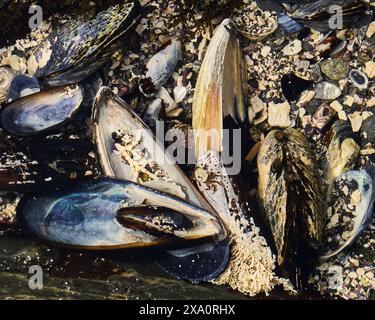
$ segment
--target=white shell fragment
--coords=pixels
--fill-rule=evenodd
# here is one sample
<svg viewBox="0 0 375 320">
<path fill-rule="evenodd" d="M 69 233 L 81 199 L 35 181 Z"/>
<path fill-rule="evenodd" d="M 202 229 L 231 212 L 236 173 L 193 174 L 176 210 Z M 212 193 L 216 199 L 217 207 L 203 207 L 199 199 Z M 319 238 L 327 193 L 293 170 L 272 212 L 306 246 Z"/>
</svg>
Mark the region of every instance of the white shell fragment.
<svg viewBox="0 0 375 320">
<path fill-rule="evenodd" d="M 268 122 L 271 127 L 277 127 L 286 128 L 290 126 L 291 125 L 290 114 L 290 106 L 288 102 L 280 103 L 278 104 L 271 102 L 268 107 Z"/>
<path fill-rule="evenodd" d="M 288 56 L 292 56 L 297 54 L 301 52 L 302 50 L 302 43 L 299 39 L 293 41 L 284 47 L 282 51 L 283 51 L 284 55 Z"/>
<path fill-rule="evenodd" d="M 184 86 L 176 86 L 173 91 L 174 95 L 174 99 L 176 103 L 180 103 L 185 97 L 187 93 L 187 88 Z"/>
</svg>

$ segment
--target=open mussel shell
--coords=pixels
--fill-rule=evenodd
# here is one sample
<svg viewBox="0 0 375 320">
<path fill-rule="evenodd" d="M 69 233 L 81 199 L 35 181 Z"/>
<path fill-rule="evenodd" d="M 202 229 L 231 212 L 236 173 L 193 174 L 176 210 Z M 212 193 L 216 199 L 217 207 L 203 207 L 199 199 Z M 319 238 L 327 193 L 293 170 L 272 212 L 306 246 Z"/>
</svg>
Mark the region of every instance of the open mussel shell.
<svg viewBox="0 0 375 320">
<path fill-rule="evenodd" d="M 235 24 L 229 19 L 225 19 L 216 30 L 207 49 L 198 77 L 193 100 L 193 129 L 196 130 L 195 138 L 196 154 L 197 157 L 209 150 L 222 152 L 222 138 L 221 134 L 223 127 L 224 121 L 228 116 L 234 122 L 240 125 L 245 121 L 246 116 L 244 95 L 245 71 Z M 217 130 L 218 134 L 214 137 L 208 137 L 207 132 L 211 130 Z"/>
<path fill-rule="evenodd" d="M 277 251 L 277 260 L 280 268 L 299 289 L 305 288 L 310 273 L 319 255 L 319 251 L 323 238 L 324 222 L 324 197 L 317 164 L 312 150 L 305 136 L 296 129 L 289 128 L 283 131 L 275 129 L 269 133 L 261 145 L 258 155 L 258 194 L 266 216 L 269 222 Z"/>
<path fill-rule="evenodd" d="M 70 86 L 55 88 L 30 95 L 15 101 L 9 104 L 2 109 L 0 115 L 1 126 L 7 133 L 18 136 L 29 136 L 56 129 L 72 119 L 80 106 L 83 99 L 83 92 L 79 85 L 72 85 Z"/>
<path fill-rule="evenodd" d="M 85 22 L 78 20 L 71 21 L 65 24 L 47 37 L 30 55 L 28 59 L 28 70 L 29 74 L 41 79 L 46 84 L 50 86 L 59 86 L 79 82 L 101 67 L 119 47 L 121 41 L 134 30 L 142 12 L 139 1 L 133 1 L 122 5 L 118 5 L 111 7 L 107 10 L 100 13 L 92 20 Z"/>
<path fill-rule="evenodd" d="M 196 190 L 189 180 L 166 151 L 161 143 L 156 140 L 153 133 L 124 101 L 112 93 L 109 88 L 103 87 L 99 91 L 94 104 L 93 117 L 93 139 L 98 149 L 99 159 L 103 173 L 108 176 L 130 180 L 151 188 L 180 197 L 189 203 L 200 207 L 212 212 L 211 207 Z M 158 257 L 157 261 L 163 270 L 174 276 L 194 282 L 212 279 L 220 273 L 227 264 L 229 247 L 226 237 L 226 230 L 222 227 L 219 237 L 220 245 L 212 244 L 209 251 L 206 247 L 196 247 L 182 250 L 177 253 L 169 251 Z M 203 269 L 200 266 L 209 264 L 210 268 Z M 163 175 L 156 176 L 153 168 Z M 200 269 L 200 273 L 192 272 L 196 268 Z"/>
<path fill-rule="evenodd" d="M 99 91 L 94 104 L 93 115 L 93 138 L 98 150 L 100 164 L 105 175 L 128 180 L 153 188 L 162 192 L 170 193 L 183 199 L 193 204 L 209 209 L 209 206 L 195 189 L 189 180 L 178 166 L 175 161 L 165 150 L 161 142 L 157 141 L 152 131 L 148 128 L 137 114 L 120 98 L 112 93 L 110 89 L 106 87 L 102 87 Z"/>
<path fill-rule="evenodd" d="M 198 77 L 193 100 L 193 123 L 196 161 L 195 178 L 197 186 L 204 197 L 216 211 L 227 230 L 231 245 L 230 260 L 228 266 L 220 276 L 216 279 L 216 283 L 228 285 L 235 289 L 252 296 L 267 290 L 274 279 L 274 262 L 271 250 L 259 229 L 258 213 L 252 209 L 246 192 L 238 192 L 241 188 L 237 169 L 241 168 L 241 147 L 239 138 L 234 138 L 232 144 L 226 139 L 244 131 L 246 127 L 245 95 L 246 96 L 247 73 L 243 63 L 237 30 L 232 20 L 226 18 L 215 31 L 206 52 Z M 223 165 L 227 160 L 225 155 L 232 151 L 238 158 L 232 162 L 238 161 L 239 166 Z M 221 249 L 219 244 L 217 250 Z"/>
<path fill-rule="evenodd" d="M 147 64 L 147 71 L 145 76 L 140 79 L 139 84 L 139 88 L 142 93 L 146 96 L 151 96 L 156 93 L 159 88 L 165 84 L 172 75 L 181 57 L 181 43 L 178 39 L 173 39 L 164 44 L 162 49 L 151 58 Z"/>
<path fill-rule="evenodd" d="M 361 170 L 351 170 L 344 173 L 334 181 L 331 189 L 328 195 L 327 206 L 327 212 L 328 218 L 326 230 L 325 252 L 321 259 L 328 259 L 334 257 L 345 249 L 350 247 L 372 221 L 373 215 L 373 206 L 375 198 L 374 177 L 374 167 L 369 167 Z"/>
<path fill-rule="evenodd" d="M 123 219 L 118 218 L 118 211 L 123 207 L 127 208 L 128 220 L 132 215 L 132 207 L 136 207 L 135 211 L 139 210 L 139 206 L 146 204 L 158 207 L 156 215 L 161 216 L 160 212 L 175 212 L 175 216 L 185 216 L 190 223 L 185 225 L 186 230 L 176 230 L 179 240 L 188 241 L 213 239 L 218 236 L 221 228 L 216 219 L 206 211 L 191 205 L 178 198 L 126 181 L 106 178 L 78 183 L 74 188 L 52 192 L 31 195 L 22 200 L 17 210 L 17 217 L 24 229 L 44 242 L 64 247 L 71 248 L 93 250 L 104 250 L 143 247 L 148 247 L 167 243 L 177 245 L 176 238 L 167 233 L 163 237 L 161 229 L 159 236 L 150 233 L 139 228 L 129 228 L 124 226 Z M 133 216 L 146 217 L 150 212 L 145 206 L 145 215 L 133 212 Z M 151 223 L 149 229 L 154 230 L 155 226 Z"/>
</svg>

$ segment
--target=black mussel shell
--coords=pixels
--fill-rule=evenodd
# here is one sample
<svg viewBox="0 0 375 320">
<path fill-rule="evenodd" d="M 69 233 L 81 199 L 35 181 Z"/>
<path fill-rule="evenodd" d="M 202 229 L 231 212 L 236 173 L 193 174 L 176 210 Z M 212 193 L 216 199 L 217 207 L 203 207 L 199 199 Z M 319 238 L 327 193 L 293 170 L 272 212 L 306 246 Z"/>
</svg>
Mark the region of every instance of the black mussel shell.
<svg viewBox="0 0 375 320">
<path fill-rule="evenodd" d="M 25 96 L 30 95 L 36 93 L 40 91 L 40 87 L 39 83 L 37 79 L 31 76 L 24 74 L 20 75 L 18 75 L 14 77 L 10 86 L 7 98 L 7 102 L 9 103 L 13 101 L 17 100 Z"/>
<path fill-rule="evenodd" d="M 230 256 L 230 247 L 227 239 L 216 244 L 212 243 L 189 248 L 164 252 L 159 255 L 156 261 L 159 266 L 167 273 L 179 279 L 187 280 L 193 283 L 206 282 L 217 278 L 226 268 L 228 264 Z"/>
<path fill-rule="evenodd" d="M 85 22 L 78 20 L 70 21 L 54 32 L 39 46 L 32 51 L 28 60 L 29 72 L 40 80 L 46 85 L 55 87 L 79 82 L 97 70 L 105 64 L 111 56 L 115 50 L 120 49 L 120 42 L 134 30 L 142 14 L 142 8 L 138 0 L 111 7 L 107 10 L 99 13 L 95 18 L 89 21 Z"/>
<path fill-rule="evenodd" d="M 18 136 L 29 136 L 38 134 L 53 130 L 63 125 L 71 120 L 79 108 L 83 99 L 83 91 L 80 86 L 76 85 L 55 88 L 24 97 L 9 104 L 1 110 L 0 116 L 1 126 L 7 133 Z"/>
</svg>

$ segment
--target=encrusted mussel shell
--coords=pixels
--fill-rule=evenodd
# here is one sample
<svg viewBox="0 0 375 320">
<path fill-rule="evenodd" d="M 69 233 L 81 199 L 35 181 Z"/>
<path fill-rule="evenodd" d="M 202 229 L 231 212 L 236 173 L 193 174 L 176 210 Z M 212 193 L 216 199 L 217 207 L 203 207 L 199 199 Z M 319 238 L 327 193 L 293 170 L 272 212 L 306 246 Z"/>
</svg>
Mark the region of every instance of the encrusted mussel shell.
<svg viewBox="0 0 375 320">
<path fill-rule="evenodd" d="M 58 189 L 45 193 L 33 194 L 24 198 L 17 208 L 17 218 L 23 228 L 32 235 L 44 242 L 54 245 L 71 248 L 91 250 L 105 250 L 155 246 L 168 243 L 176 244 L 176 238 L 187 241 L 210 239 L 215 238 L 220 230 L 220 226 L 210 214 L 204 210 L 186 203 L 180 199 L 128 181 L 108 178 L 101 178 L 77 183 L 75 187 Z M 183 215 L 190 223 L 183 223 L 184 231 L 177 227 L 172 237 L 167 233 L 162 237 L 153 235 L 149 232 L 137 228 L 127 228 L 121 223 L 124 217 L 118 211 L 122 208 L 127 208 L 129 213 L 132 207 L 138 208 L 146 203 L 160 208 L 157 216 L 160 220 L 164 211 L 168 215 L 172 212 L 176 212 L 174 216 Z M 143 210 L 147 214 L 148 208 Z"/>
<path fill-rule="evenodd" d="M 133 110 L 120 98 L 112 93 L 108 87 L 103 87 L 99 90 L 94 104 L 93 115 L 93 138 L 98 149 L 99 160 L 104 174 L 108 176 L 129 180 L 165 193 L 172 194 L 183 199 L 191 204 L 212 212 L 210 206 L 194 187 L 163 146 L 155 137 L 153 133 Z M 212 280 L 220 274 L 227 265 L 229 257 L 229 245 L 226 239 L 226 231 L 223 226 L 218 236 L 218 243 L 184 249 L 169 251 L 158 256 L 157 262 L 164 271 L 176 277 L 195 282 Z M 147 219 L 138 215 L 135 227 L 140 228 L 147 224 L 149 232 L 156 232 L 156 226 L 150 225 Z M 128 217 L 127 223 L 134 222 L 134 218 Z M 213 212 L 212 217 L 216 217 Z"/>
<path fill-rule="evenodd" d="M 289 128 L 285 130 L 274 130 L 269 133 L 261 145 L 258 155 L 258 170 L 259 174 L 258 185 L 258 193 L 266 216 L 270 224 L 277 252 L 277 260 L 282 273 L 286 273 L 294 284 L 299 288 L 305 287 L 312 267 L 318 256 L 323 236 L 324 224 L 324 197 L 317 164 L 313 152 L 305 136 L 296 129 Z"/>
<path fill-rule="evenodd" d="M 83 91 L 79 85 L 69 85 L 69 86 L 54 88 L 24 97 L 9 104 L 2 109 L 0 115 L 1 126 L 7 133 L 18 136 L 29 136 L 56 129 L 71 120 L 78 110 L 83 99 Z"/>
<path fill-rule="evenodd" d="M 332 186 L 328 192 L 327 207 L 327 220 L 325 241 L 323 259 L 327 259 L 335 256 L 350 246 L 362 233 L 371 222 L 374 214 L 373 208 L 375 197 L 375 188 L 374 184 L 375 174 L 374 167 L 371 166 L 363 169 L 347 171 L 333 181 Z"/>
<path fill-rule="evenodd" d="M 92 20 L 85 22 L 78 20 L 70 21 L 48 36 L 43 43 L 33 50 L 28 59 L 28 66 L 29 74 L 41 79 L 44 83 L 50 86 L 57 86 L 79 82 L 102 66 L 119 46 L 122 39 L 132 31 L 134 30 L 141 15 L 141 7 L 138 1 L 133 1 L 122 5 L 118 5 L 111 7 L 107 10 L 100 13 Z"/>
</svg>

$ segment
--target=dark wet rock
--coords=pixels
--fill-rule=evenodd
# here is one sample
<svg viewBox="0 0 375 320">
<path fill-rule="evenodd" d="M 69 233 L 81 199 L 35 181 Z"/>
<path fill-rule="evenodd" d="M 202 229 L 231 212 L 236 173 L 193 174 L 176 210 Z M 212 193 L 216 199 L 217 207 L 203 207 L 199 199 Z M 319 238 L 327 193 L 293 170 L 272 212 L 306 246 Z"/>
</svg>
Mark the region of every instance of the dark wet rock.
<svg viewBox="0 0 375 320">
<path fill-rule="evenodd" d="M 348 74 L 349 70 L 349 64 L 339 58 L 335 58 L 335 59 L 326 60 L 319 64 L 322 71 L 326 76 L 332 80 L 340 80 L 346 78 Z"/>
<path fill-rule="evenodd" d="M 320 106 L 320 102 L 317 100 L 313 100 L 305 107 L 306 111 L 307 114 L 311 115 L 315 114 L 315 113 L 319 107 Z"/>
<path fill-rule="evenodd" d="M 293 74 L 287 74 L 282 77 L 281 81 L 281 85 L 283 94 L 287 100 L 291 101 L 295 101 L 296 100 L 300 97 L 301 93 L 313 85 L 313 81 L 303 79 Z"/>
<path fill-rule="evenodd" d="M 365 136 L 365 142 L 375 143 L 375 117 L 374 115 L 364 120 L 361 127 L 361 131 L 363 136 Z"/>
</svg>

